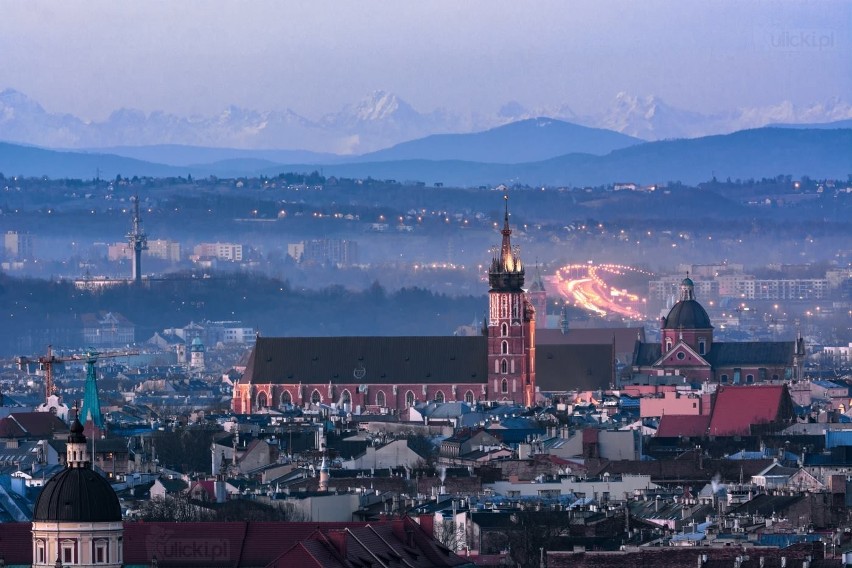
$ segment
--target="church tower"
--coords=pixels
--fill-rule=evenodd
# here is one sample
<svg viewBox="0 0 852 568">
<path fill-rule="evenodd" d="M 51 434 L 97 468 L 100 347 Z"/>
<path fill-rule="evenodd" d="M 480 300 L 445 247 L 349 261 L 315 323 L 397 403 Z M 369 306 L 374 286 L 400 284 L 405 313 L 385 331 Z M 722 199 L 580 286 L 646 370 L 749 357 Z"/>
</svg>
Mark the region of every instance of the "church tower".
<svg viewBox="0 0 852 568">
<path fill-rule="evenodd" d="M 529 299 L 535 309 L 537 317 L 536 324 L 536 328 L 541 329 L 547 327 L 547 296 L 544 282 L 538 264 L 536 264 L 535 276 L 532 284 L 527 293 Z"/>
<path fill-rule="evenodd" d="M 488 382 L 488 399 L 498 401 L 514 401 L 531 407 L 535 401 L 535 310 L 523 290 L 525 271 L 517 248 L 511 245 L 511 230 L 509 225 L 508 196 L 504 196 L 505 202 L 505 212 L 501 248 L 494 254 L 489 271 L 489 315 L 487 324 L 489 377 Z"/>
</svg>

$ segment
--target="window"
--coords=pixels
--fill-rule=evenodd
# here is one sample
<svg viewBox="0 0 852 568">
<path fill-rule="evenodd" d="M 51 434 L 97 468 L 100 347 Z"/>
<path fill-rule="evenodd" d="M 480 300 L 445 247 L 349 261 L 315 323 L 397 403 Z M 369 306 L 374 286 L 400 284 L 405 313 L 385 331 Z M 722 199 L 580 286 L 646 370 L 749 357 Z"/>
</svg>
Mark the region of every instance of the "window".
<svg viewBox="0 0 852 568">
<path fill-rule="evenodd" d="M 468 390 L 465 394 L 464 399 L 466 403 L 472 405 L 474 402 L 474 395 L 472 391 Z"/>
<path fill-rule="evenodd" d="M 408 390 L 406 394 L 405 401 L 406 399 L 406 405 L 410 407 L 414 405 L 415 399 L 415 397 L 413 391 Z"/>
<path fill-rule="evenodd" d="M 311 398 L 311 402 L 314 404 L 318 404 L 320 403 L 322 399 L 321 395 L 318 390 L 314 390 L 312 393 Z"/>
<path fill-rule="evenodd" d="M 501 326 L 501 336 L 504 337 L 508 336 L 508 325 L 505 323 L 504 322 Z"/>
<path fill-rule="evenodd" d="M 734 369 L 733 378 L 733 384 L 740 384 L 741 380 L 741 369 L 737 368 Z"/>
<path fill-rule="evenodd" d="M 502 374 L 506 374 L 508 371 L 508 364 L 506 360 L 504 358 L 501 362 L 501 372 Z"/>
<path fill-rule="evenodd" d="M 441 403 L 445 402 L 445 397 L 443 392 L 442 391 L 438 391 L 435 396 L 435 402 Z"/>
<path fill-rule="evenodd" d="M 281 404 L 284 405 L 288 405 L 292 404 L 292 399 L 290 393 L 286 390 L 282 392 L 281 397 Z"/>
<path fill-rule="evenodd" d="M 672 343 L 670 339 L 667 339 L 666 342 L 666 351 L 670 351 L 672 347 Z"/>
<path fill-rule="evenodd" d="M 750 374 L 749 373 L 746 377 L 746 383 L 750 383 L 749 384 L 754 382 L 754 375 Z"/>
<path fill-rule="evenodd" d="M 267 406 L 267 397 L 265 393 L 262 392 L 257 395 L 257 406 L 258 408 L 262 408 Z"/>
<path fill-rule="evenodd" d="M 342 405 L 343 404 L 351 404 L 351 395 L 349 391 L 348 390 L 344 390 L 341 396 Z"/>
<path fill-rule="evenodd" d="M 704 339 L 700 339 L 699 342 L 699 354 L 703 356 L 704 355 L 706 354 L 706 342 Z"/>
<path fill-rule="evenodd" d="M 508 393 L 508 383 L 507 379 L 503 378 L 501 382 L 501 393 Z"/>
<path fill-rule="evenodd" d="M 386 399 L 385 394 L 383 391 L 379 390 L 376 394 L 376 405 L 380 407 L 385 407 L 386 403 Z"/>
<path fill-rule="evenodd" d="M 46 563 L 46 553 L 45 542 L 42 540 L 36 540 L 35 545 L 36 552 L 35 554 L 36 562 L 40 564 Z"/>
<path fill-rule="evenodd" d="M 63 563 L 68 564 L 74 563 L 75 542 L 68 540 L 60 542 L 60 557 Z"/>
<path fill-rule="evenodd" d="M 681 351 L 676 354 L 676 358 L 679 360 L 684 360 L 685 358 L 685 353 Z"/>
<path fill-rule="evenodd" d="M 502 341 L 501 346 L 501 354 L 508 354 L 509 350 L 508 343 L 508 341 Z"/>
<path fill-rule="evenodd" d="M 720 382 L 723 383 L 728 383 L 729 379 L 728 375 L 726 374 L 722 374 L 721 377 Z"/>
<path fill-rule="evenodd" d="M 104 540 L 100 540 L 93 543 L 93 558 L 94 562 L 100 564 L 104 564 L 109 562 L 108 555 L 108 542 Z"/>
</svg>

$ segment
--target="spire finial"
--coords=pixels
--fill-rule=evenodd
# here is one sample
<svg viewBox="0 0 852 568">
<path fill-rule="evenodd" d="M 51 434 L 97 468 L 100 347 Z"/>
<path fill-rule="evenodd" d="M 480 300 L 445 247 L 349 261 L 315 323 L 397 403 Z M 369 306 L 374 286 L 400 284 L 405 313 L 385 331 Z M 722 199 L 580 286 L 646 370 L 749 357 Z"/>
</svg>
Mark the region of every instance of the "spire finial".
<svg viewBox="0 0 852 568">
<path fill-rule="evenodd" d="M 507 230 L 509 227 L 509 223 L 508 202 L 509 198 L 507 193 L 504 193 L 504 203 L 505 207 L 504 220 L 504 226 Z"/>
</svg>

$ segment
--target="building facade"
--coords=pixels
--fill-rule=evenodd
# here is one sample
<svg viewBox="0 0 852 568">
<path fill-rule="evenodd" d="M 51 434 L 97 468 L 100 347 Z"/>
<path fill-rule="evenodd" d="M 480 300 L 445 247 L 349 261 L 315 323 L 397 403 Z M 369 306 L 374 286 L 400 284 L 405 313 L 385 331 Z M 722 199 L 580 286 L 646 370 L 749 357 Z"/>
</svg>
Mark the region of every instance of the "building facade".
<svg viewBox="0 0 852 568">
<path fill-rule="evenodd" d="M 328 404 L 354 412 L 395 412 L 421 401 L 462 401 L 471 404 L 484 401 L 513 402 L 530 406 L 534 404 L 536 393 L 535 350 L 535 310 L 523 288 L 525 272 L 517 247 L 512 246 L 508 209 L 506 205 L 501 245 L 492 259 L 489 271 L 489 309 L 485 335 L 473 337 L 371 337 L 257 338 L 243 377 L 234 386 L 232 407 L 235 413 L 252 413 L 267 408 L 287 405 Z"/>
<path fill-rule="evenodd" d="M 633 376 L 641 375 L 660 376 L 670 375 L 682 377 L 689 381 L 736 385 L 798 379 L 802 376 L 805 353 L 803 340 L 800 336 L 795 341 L 777 342 L 714 342 L 712 325 L 706 311 L 695 298 L 694 282 L 688 276 L 680 285 L 680 300 L 672 307 L 667 316 L 661 318 L 661 343 L 646 343 L 637 341 L 632 366 Z"/>
</svg>

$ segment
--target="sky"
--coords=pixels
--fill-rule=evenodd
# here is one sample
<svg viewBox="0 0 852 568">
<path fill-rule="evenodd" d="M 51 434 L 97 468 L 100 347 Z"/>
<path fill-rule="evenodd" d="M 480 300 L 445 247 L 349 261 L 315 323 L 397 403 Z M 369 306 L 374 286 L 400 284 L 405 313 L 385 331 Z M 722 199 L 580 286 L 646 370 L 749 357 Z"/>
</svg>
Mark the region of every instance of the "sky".
<svg viewBox="0 0 852 568">
<path fill-rule="evenodd" d="M 707 113 L 784 102 L 807 105 L 837 98 L 849 101 L 852 90 L 852 1 L 632 1 L 370 0 L 136 1 L 0 0 L 0 89 L 20 90 L 51 112 L 64 112 L 99 121 L 118 108 L 211 116 L 232 105 L 258 110 L 291 110 L 314 119 L 379 90 L 393 92 L 422 113 L 441 108 L 459 112 L 493 112 L 510 100 L 530 108 L 567 106 L 579 114 L 602 112 L 619 92 L 658 96 L 675 107 Z"/>
</svg>

